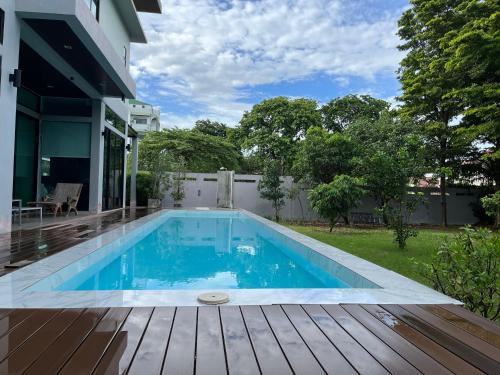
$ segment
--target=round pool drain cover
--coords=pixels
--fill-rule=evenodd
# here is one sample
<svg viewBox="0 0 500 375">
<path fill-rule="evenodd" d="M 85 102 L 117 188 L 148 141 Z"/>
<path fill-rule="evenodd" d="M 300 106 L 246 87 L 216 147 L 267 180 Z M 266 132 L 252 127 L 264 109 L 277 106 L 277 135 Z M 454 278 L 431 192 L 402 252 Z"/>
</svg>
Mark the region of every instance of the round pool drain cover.
<svg viewBox="0 0 500 375">
<path fill-rule="evenodd" d="M 208 292 L 210 293 L 205 293 L 198 296 L 198 301 L 201 303 L 209 305 L 213 305 L 224 304 L 228 302 L 229 302 L 229 297 L 228 295 L 224 293 L 214 292 Z"/>
</svg>

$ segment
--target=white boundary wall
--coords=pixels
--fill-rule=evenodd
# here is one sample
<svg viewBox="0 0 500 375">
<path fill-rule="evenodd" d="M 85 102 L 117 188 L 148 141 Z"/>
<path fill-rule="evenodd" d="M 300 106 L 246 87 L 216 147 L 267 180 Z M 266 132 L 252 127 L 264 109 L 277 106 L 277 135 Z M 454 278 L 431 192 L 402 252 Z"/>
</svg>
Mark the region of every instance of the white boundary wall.
<svg viewBox="0 0 500 375">
<path fill-rule="evenodd" d="M 262 199 L 257 188 L 262 176 L 258 175 L 240 175 L 236 174 L 234 178 L 234 190 L 233 194 L 234 208 L 241 208 L 252 212 L 264 217 L 273 217 L 274 211 L 270 201 Z M 182 204 L 182 208 L 207 207 L 213 208 L 217 206 L 217 174 L 193 173 L 187 173 L 184 188 L 186 194 Z M 450 225 L 475 224 L 477 220 L 473 213 L 471 205 L 477 201 L 477 193 L 474 189 L 456 188 L 448 188 L 448 220 Z M 415 224 L 429 224 L 436 225 L 441 223 L 441 206 L 439 188 L 419 189 L 425 194 L 426 204 L 421 206 L 413 216 L 411 221 Z M 297 198 L 293 201 L 285 198 L 285 205 L 279 215 L 286 220 L 298 220 L 313 221 L 322 220 L 312 211 L 307 198 L 307 191 L 301 191 L 300 198 L 303 210 Z M 375 201 L 367 196 L 353 212 L 371 215 L 375 207 Z M 169 190 L 164 197 L 163 204 L 164 208 L 172 208 L 174 203 Z M 292 186 L 292 177 L 283 177 L 284 186 L 287 190 Z"/>
</svg>

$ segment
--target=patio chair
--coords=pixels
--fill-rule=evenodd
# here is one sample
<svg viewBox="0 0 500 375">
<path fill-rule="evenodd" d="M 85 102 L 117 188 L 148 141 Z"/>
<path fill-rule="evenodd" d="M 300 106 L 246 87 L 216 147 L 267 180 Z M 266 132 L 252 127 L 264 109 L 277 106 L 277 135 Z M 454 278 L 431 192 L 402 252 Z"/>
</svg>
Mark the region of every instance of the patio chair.
<svg viewBox="0 0 500 375">
<path fill-rule="evenodd" d="M 68 208 L 67 215 L 65 216 L 69 216 L 70 212 L 74 211 L 76 215 L 78 215 L 77 206 L 80 196 L 83 185 L 81 184 L 59 183 L 55 187 L 54 193 L 45 200 L 40 202 L 29 202 L 28 205 L 33 206 L 40 206 L 45 207 L 53 211 L 55 217 L 59 211 L 62 214 L 64 204 L 66 204 Z"/>
</svg>

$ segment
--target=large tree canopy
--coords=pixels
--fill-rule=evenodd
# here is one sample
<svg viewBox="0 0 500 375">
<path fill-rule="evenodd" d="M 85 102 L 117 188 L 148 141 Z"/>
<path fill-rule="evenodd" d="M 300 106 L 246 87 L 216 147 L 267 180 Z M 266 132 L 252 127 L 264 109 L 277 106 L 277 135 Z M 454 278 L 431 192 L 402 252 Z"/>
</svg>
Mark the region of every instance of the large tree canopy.
<svg viewBox="0 0 500 375">
<path fill-rule="evenodd" d="M 483 143 L 488 147 L 483 147 L 480 151 L 485 163 L 480 164 L 483 168 L 482 173 L 492 178 L 496 183 L 496 187 L 500 186 L 500 112 L 499 108 L 500 98 L 500 2 L 496 0 L 464 0 L 456 7 L 462 18 L 463 26 L 455 28 L 446 34 L 440 43 L 447 53 L 446 69 L 449 74 L 463 76 L 462 83 L 453 89 L 450 96 L 464 103 L 463 131 L 471 138 Z"/>
<path fill-rule="evenodd" d="M 181 158 L 186 161 L 186 170 L 193 172 L 215 172 L 223 167 L 232 170 L 239 171 L 241 165 L 242 157 L 236 148 L 230 143 L 222 138 L 210 135 L 204 134 L 198 131 L 175 129 L 169 129 L 158 132 L 151 132 L 147 134 L 140 144 L 139 151 L 139 168 L 142 170 L 152 170 L 158 155 L 162 152 L 169 154 L 174 160 Z"/>
<path fill-rule="evenodd" d="M 195 122 L 194 130 L 201 132 L 201 133 L 213 136 L 225 138 L 228 134 L 228 128 L 225 124 L 207 119 L 203 120 L 199 120 Z"/>
<path fill-rule="evenodd" d="M 254 106 L 251 111 L 244 114 L 238 129 L 238 134 L 242 140 L 242 146 L 246 153 L 257 157 L 263 161 L 268 160 L 276 160 L 281 163 L 282 174 L 289 173 L 295 156 L 297 142 L 305 136 L 307 129 L 321 124 L 321 117 L 315 101 L 306 99 L 290 99 L 283 97 L 272 98 Z"/>
<path fill-rule="evenodd" d="M 453 176 L 455 161 L 465 152 L 464 148 L 467 144 L 464 134 L 458 131 L 456 127 L 451 126 L 453 120 L 462 113 L 465 104 L 452 94 L 455 89 L 462 86 L 463 76 L 455 71 L 445 69 L 451 54 L 444 47 L 442 43 L 443 38 L 451 31 L 463 26 L 464 20 L 457 7 L 464 0 L 410 0 L 411 7 L 404 12 L 399 22 L 399 36 L 404 42 L 399 48 L 407 53 L 400 64 L 399 77 L 403 91 L 400 99 L 403 103 L 402 112 L 407 115 L 424 124 L 424 130 L 428 143 L 430 154 L 434 156 L 435 171 L 440 175 L 440 181 L 443 225 L 447 225 L 447 178 Z"/>
<path fill-rule="evenodd" d="M 305 138 L 300 144 L 292 171 L 294 176 L 295 180 L 300 181 L 313 186 L 318 184 L 331 182 L 336 175 L 343 174 L 349 174 L 352 170 L 352 160 L 355 154 L 355 146 L 349 137 L 340 133 L 330 133 L 326 130 L 320 127 L 313 127 L 308 130 Z"/>
<path fill-rule="evenodd" d="M 351 124 L 360 119 L 364 119 L 373 121 L 377 120 L 382 112 L 389 109 L 389 105 L 386 101 L 374 98 L 368 95 L 348 95 L 344 97 L 334 99 L 322 107 L 321 110 L 324 128 L 330 131 L 336 132 L 340 132 L 346 129 Z"/>
</svg>

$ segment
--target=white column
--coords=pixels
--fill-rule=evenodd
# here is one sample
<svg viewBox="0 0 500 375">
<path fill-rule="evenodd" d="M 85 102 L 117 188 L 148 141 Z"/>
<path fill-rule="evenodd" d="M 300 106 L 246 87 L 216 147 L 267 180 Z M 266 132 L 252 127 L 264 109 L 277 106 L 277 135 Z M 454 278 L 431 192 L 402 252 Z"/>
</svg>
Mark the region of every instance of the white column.
<svg viewBox="0 0 500 375">
<path fill-rule="evenodd" d="M 91 145 L 91 160 L 90 175 L 89 198 L 89 211 L 92 213 L 98 213 L 102 212 L 103 177 L 104 147 L 104 136 L 103 136 L 105 116 L 105 104 L 99 100 L 93 100 L 92 105 Z"/>
<path fill-rule="evenodd" d="M 0 43 L 0 56 L 2 56 L 0 87 L 0 126 L 1 130 L 0 145 L 0 217 L 0 233 L 5 233 L 11 231 L 14 163 L 16 116 L 17 90 L 9 81 L 9 75 L 13 73 L 18 66 L 20 39 L 20 27 L 19 22 L 15 14 L 15 1 L 9 1 L 5 2 L 1 1 L 0 2 L 5 13 L 4 38 L 3 45 Z"/>
<path fill-rule="evenodd" d="M 130 191 L 130 207 L 134 209 L 137 205 L 136 179 L 138 167 L 138 138 L 133 136 L 132 141 L 132 153 L 131 168 Z"/>
</svg>

